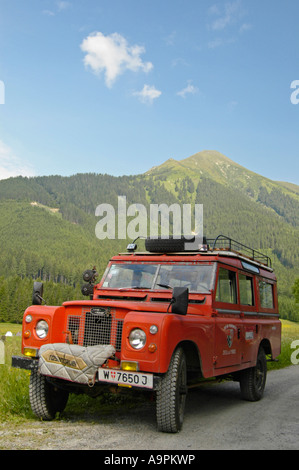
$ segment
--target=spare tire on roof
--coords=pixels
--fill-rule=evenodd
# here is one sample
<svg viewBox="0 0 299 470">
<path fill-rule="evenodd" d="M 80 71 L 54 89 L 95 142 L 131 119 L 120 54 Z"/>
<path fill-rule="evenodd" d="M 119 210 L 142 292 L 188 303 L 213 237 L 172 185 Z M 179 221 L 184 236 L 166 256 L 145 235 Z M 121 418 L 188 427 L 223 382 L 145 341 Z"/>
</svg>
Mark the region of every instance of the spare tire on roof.
<svg viewBox="0 0 299 470">
<path fill-rule="evenodd" d="M 185 243 L 190 243 L 194 242 L 195 236 L 189 239 L 183 236 L 179 238 L 175 238 L 171 237 L 166 239 L 160 237 L 156 238 L 147 238 L 145 241 L 145 247 L 147 251 L 152 252 L 164 253 L 171 252 L 181 252 L 185 251 Z"/>
</svg>

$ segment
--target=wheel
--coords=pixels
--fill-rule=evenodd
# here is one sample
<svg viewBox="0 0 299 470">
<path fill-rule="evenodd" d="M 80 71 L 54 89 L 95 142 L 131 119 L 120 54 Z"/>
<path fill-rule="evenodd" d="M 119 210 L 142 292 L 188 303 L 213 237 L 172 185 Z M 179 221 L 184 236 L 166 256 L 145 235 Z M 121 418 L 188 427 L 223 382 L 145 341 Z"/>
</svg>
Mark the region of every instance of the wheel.
<svg viewBox="0 0 299 470">
<path fill-rule="evenodd" d="M 176 433 L 182 428 L 187 390 L 187 370 L 185 354 L 182 348 L 178 348 L 174 353 L 172 357 L 168 371 L 162 378 L 157 392 L 156 401 L 156 414 L 158 430 L 163 432 Z"/>
<path fill-rule="evenodd" d="M 242 398 L 249 401 L 257 401 L 261 399 L 263 395 L 266 382 L 267 371 L 267 367 L 266 356 L 263 348 L 260 347 L 257 358 L 256 366 L 242 371 L 240 378 L 240 386 Z"/>
<path fill-rule="evenodd" d="M 32 371 L 30 376 L 29 395 L 31 408 L 34 414 L 39 418 L 45 420 L 51 420 L 55 418 L 57 412 L 62 412 L 67 404 L 69 392 L 55 387 L 47 381 L 47 378 L 36 371 Z"/>
</svg>

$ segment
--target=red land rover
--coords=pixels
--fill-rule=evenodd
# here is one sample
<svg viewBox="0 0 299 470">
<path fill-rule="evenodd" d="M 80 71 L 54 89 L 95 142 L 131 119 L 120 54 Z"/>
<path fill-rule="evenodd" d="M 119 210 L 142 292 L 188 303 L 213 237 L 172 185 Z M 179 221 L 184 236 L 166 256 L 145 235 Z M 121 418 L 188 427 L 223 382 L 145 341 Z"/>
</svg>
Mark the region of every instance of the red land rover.
<svg viewBox="0 0 299 470">
<path fill-rule="evenodd" d="M 83 277 L 86 282 L 81 291 L 90 297 L 84 301 L 69 301 L 60 306 L 43 305 L 42 283 L 34 283 L 33 304 L 24 313 L 22 336 L 22 356 L 13 356 L 12 366 L 31 370 L 29 394 L 32 410 L 40 419 L 49 420 L 65 408 L 69 393 L 89 393 L 95 396 L 112 386 L 146 390 L 155 395 L 157 428 L 165 432 L 178 432 L 182 427 L 186 397 L 189 386 L 208 378 L 230 378 L 239 382 L 242 397 L 253 402 L 262 398 L 267 374 L 267 359 L 274 360 L 280 354 L 281 328 L 278 310 L 276 280 L 269 257 L 220 234 L 215 240 L 208 240 L 194 252 L 184 251 L 184 239 L 146 239 L 146 252 L 136 252 L 136 244 L 129 245 L 127 253 L 116 256 L 111 259 L 101 281 L 97 284 L 95 268 L 84 273 Z"/>
</svg>

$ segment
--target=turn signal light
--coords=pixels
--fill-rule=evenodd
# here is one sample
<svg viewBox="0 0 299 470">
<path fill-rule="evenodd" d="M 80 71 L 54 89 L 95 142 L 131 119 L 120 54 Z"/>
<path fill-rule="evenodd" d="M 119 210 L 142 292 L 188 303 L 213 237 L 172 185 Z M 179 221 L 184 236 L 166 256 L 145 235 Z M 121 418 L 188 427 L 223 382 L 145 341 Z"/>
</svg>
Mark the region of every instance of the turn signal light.
<svg viewBox="0 0 299 470">
<path fill-rule="evenodd" d="M 32 348 L 24 348 L 24 350 L 23 354 L 27 357 L 37 357 L 38 353 L 38 349 Z"/>
<path fill-rule="evenodd" d="M 157 347 L 155 343 L 151 343 L 148 348 L 149 352 L 154 353 L 157 349 Z"/>
<path fill-rule="evenodd" d="M 133 371 L 137 371 L 139 370 L 139 366 L 138 362 L 126 361 L 121 361 L 121 370 Z"/>
</svg>

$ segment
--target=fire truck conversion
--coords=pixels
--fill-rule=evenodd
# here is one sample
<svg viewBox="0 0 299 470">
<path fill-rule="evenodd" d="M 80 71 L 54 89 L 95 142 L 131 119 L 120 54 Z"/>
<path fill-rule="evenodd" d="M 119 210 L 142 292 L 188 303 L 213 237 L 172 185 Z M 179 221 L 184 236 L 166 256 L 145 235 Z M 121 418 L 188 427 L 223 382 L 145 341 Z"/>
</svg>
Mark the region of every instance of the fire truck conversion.
<svg viewBox="0 0 299 470">
<path fill-rule="evenodd" d="M 155 401 L 157 426 L 159 431 L 173 433 L 182 429 L 184 411 L 188 388 L 208 379 L 231 379 L 240 383 L 240 397 L 254 402 L 262 398 L 266 381 L 267 360 L 275 360 L 280 353 L 281 343 L 281 324 L 279 319 L 276 280 L 269 257 L 221 234 L 215 239 L 205 239 L 195 252 L 185 251 L 184 238 L 145 239 L 145 252 L 138 252 L 135 243 L 128 245 L 128 252 L 112 257 L 100 282 L 96 282 L 96 268 L 84 271 L 82 291 L 88 300 L 68 301 L 61 306 L 47 306 L 43 298 L 43 283 L 34 282 L 32 305 L 24 313 L 22 333 L 22 356 L 12 357 L 12 366 L 31 370 L 29 393 L 32 410 L 39 419 L 50 420 L 64 410 L 70 393 L 85 393 L 95 396 L 121 387 L 127 391 L 140 390 L 148 392 Z"/>
</svg>

